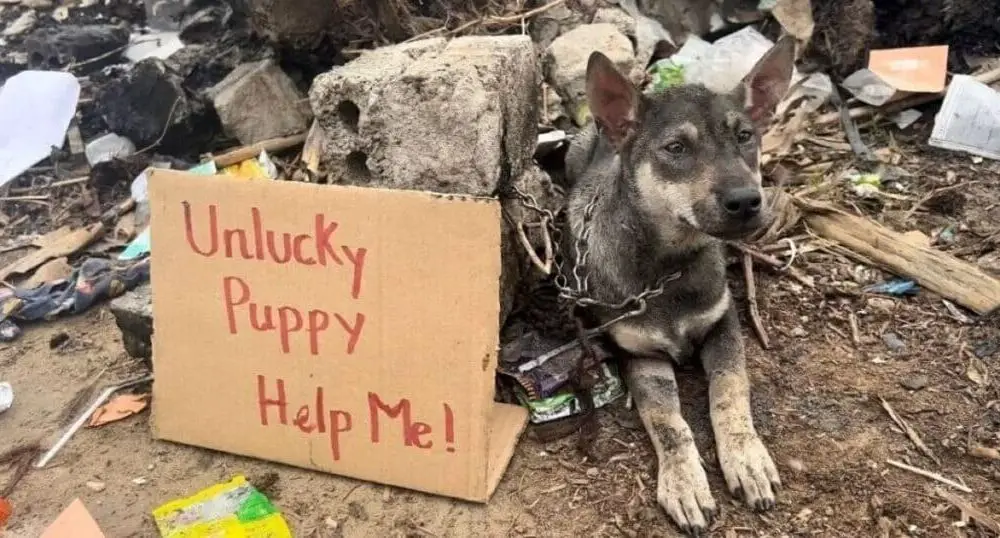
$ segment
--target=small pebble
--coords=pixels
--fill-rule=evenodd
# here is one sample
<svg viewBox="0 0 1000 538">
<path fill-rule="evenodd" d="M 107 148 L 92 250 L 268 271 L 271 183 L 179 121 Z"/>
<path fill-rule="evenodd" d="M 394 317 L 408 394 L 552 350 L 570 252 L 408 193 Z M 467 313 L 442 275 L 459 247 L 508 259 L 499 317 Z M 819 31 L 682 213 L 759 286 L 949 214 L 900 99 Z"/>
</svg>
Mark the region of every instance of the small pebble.
<svg viewBox="0 0 1000 538">
<path fill-rule="evenodd" d="M 599 474 L 599 469 L 595 467 L 590 467 L 592 468 L 587 469 L 586 474 L 588 477 L 593 478 L 597 477 Z"/>
<path fill-rule="evenodd" d="M 808 335 L 807 331 L 806 331 L 803 327 L 799 326 L 792 329 L 791 334 L 794 337 L 802 338 Z"/>
<path fill-rule="evenodd" d="M 895 333 L 891 332 L 886 332 L 882 337 L 883 341 L 888 348 L 893 351 L 896 352 L 904 350 L 906 346 L 902 339 Z"/>
<path fill-rule="evenodd" d="M 327 517 L 324 522 L 328 529 L 335 530 L 339 527 L 339 522 L 335 519 L 331 517 Z"/>
<path fill-rule="evenodd" d="M 916 391 L 923 389 L 929 384 L 929 378 L 925 375 L 914 375 L 904 379 L 900 382 L 903 387 L 909 390 Z"/>
<path fill-rule="evenodd" d="M 793 471 L 798 472 L 805 472 L 805 467 L 804 463 L 800 460 L 796 458 L 792 458 L 787 461 L 787 466 L 793 470 Z"/>
<path fill-rule="evenodd" d="M 98 492 L 105 490 L 106 486 L 105 482 L 93 481 L 86 482 L 86 486 L 93 491 Z"/>
<path fill-rule="evenodd" d="M 147 479 L 143 477 L 139 477 L 132 480 L 132 483 L 136 485 L 143 485 L 147 483 Z"/>
</svg>

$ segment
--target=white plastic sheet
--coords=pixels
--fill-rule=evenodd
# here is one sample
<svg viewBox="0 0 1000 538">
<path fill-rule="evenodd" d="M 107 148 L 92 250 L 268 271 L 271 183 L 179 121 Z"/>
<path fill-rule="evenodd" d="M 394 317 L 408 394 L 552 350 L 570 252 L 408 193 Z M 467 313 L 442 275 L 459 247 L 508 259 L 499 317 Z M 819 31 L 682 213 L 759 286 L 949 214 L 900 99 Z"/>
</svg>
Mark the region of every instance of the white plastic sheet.
<svg viewBox="0 0 1000 538">
<path fill-rule="evenodd" d="M 79 98 L 80 86 L 75 76 L 69 73 L 53 71 L 24 71 L 10 78 L 0 90 L 0 186 L 2 186 L 45 158 L 51 155 L 52 147 L 62 148 L 70 122 L 75 114 Z"/>
</svg>

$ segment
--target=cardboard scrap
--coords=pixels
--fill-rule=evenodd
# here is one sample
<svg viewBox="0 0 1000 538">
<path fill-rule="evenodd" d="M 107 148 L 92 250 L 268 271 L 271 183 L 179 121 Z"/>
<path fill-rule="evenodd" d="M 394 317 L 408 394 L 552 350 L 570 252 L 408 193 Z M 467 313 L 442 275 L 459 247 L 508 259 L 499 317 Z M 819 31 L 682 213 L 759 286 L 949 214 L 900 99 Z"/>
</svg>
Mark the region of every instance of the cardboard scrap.
<svg viewBox="0 0 1000 538">
<path fill-rule="evenodd" d="M 120 420 L 139 413 L 148 406 L 149 398 L 150 394 L 122 394 L 117 396 L 107 403 L 97 409 L 89 420 L 88 427 L 98 427 L 116 421 Z"/>
<path fill-rule="evenodd" d="M 476 502 L 487 502 L 501 479 L 528 418 L 525 408 L 493 401 L 498 350 L 501 211 L 497 199 L 448 196 L 425 192 L 276 181 L 252 181 L 221 175 L 212 179 L 181 171 L 153 170 L 148 177 L 152 243 L 171 255 L 159 258 L 151 275 L 155 315 L 153 435 L 158 438 Z"/>
<path fill-rule="evenodd" d="M 104 534 L 92 516 L 78 497 L 68 506 L 42 534 L 39 538 L 106 538 Z"/>
<path fill-rule="evenodd" d="M 68 233 L 64 233 L 46 243 L 43 247 L 28 254 L 0 270 L 0 280 L 7 280 L 11 275 L 27 273 L 52 259 L 70 255 L 79 251 L 100 237 L 105 231 L 104 223 L 96 223 L 85 228 L 80 228 Z"/>
</svg>

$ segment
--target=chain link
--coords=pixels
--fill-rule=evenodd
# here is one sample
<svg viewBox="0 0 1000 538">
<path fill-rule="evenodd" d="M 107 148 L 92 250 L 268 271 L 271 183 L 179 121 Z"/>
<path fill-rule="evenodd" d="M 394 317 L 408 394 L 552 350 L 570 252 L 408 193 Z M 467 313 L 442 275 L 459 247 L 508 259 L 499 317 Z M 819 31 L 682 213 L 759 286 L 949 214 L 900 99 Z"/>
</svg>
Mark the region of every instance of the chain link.
<svg viewBox="0 0 1000 538">
<path fill-rule="evenodd" d="M 588 243 L 592 228 L 591 223 L 601 192 L 597 191 L 585 208 L 580 230 L 576 230 L 575 261 L 571 274 L 573 287 L 561 264 L 556 261 L 554 282 L 559 292 L 559 297 L 581 307 L 600 307 L 615 311 L 626 311 L 595 328 L 586 331 L 588 336 L 599 334 L 613 325 L 622 321 L 645 313 L 648 307 L 648 301 L 663 294 L 666 283 L 677 279 L 682 275 L 679 271 L 658 279 L 654 286 L 645 288 L 642 292 L 616 303 L 601 301 L 589 296 L 589 274 L 586 270 L 590 249 Z M 541 215 L 542 222 L 557 248 L 562 245 L 559 240 L 561 234 L 556 223 L 556 214 L 550 210 L 541 207 L 533 196 L 513 186 L 513 190 L 520 198 L 523 205 Z"/>
</svg>

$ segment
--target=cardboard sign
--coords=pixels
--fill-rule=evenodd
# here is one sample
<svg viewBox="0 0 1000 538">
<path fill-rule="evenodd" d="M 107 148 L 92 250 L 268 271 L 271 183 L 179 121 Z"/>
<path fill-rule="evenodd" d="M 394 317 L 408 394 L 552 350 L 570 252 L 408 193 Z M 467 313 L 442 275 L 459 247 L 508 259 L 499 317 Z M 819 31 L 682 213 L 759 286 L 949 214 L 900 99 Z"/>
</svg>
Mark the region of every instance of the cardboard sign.
<svg viewBox="0 0 1000 538">
<path fill-rule="evenodd" d="M 902 92 L 921 93 L 936 93 L 944 90 L 947 71 L 948 45 L 877 50 L 870 51 L 868 68 L 886 83 Z"/>
<path fill-rule="evenodd" d="M 153 430 L 159 438 L 477 502 L 486 502 L 501 478 L 527 419 L 524 408 L 494 402 L 494 374 L 498 352 L 500 252 L 500 209 L 497 201 L 417 192 L 200 176 L 158 169 L 149 178 L 153 256 L 154 351 Z"/>
</svg>

